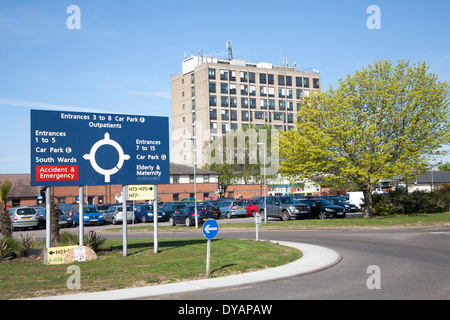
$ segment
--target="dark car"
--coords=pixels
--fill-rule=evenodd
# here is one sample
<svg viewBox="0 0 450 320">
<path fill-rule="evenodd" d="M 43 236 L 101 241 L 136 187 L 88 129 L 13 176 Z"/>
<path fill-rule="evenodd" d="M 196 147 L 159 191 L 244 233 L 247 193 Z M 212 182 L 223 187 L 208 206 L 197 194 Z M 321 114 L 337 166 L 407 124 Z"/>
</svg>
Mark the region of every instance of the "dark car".
<svg viewBox="0 0 450 320">
<path fill-rule="evenodd" d="M 135 215 L 135 220 L 137 220 L 143 223 L 144 223 L 148 221 L 152 221 L 153 223 L 154 217 L 154 208 L 153 204 L 136 204 L 135 207 L 134 211 Z M 157 209 L 158 221 L 163 221 L 167 220 L 165 212 L 162 210 L 160 206 L 159 205 Z"/>
<path fill-rule="evenodd" d="M 180 211 L 175 212 L 170 216 L 169 223 L 171 226 L 175 226 L 178 224 L 183 224 L 189 227 L 195 225 L 195 205 L 188 205 Z M 206 220 L 211 219 L 215 219 L 216 217 L 215 211 L 211 205 L 201 204 L 203 205 L 197 205 L 197 216 L 198 224 L 203 224 Z"/>
<path fill-rule="evenodd" d="M 346 212 L 355 212 L 359 211 L 359 208 L 355 205 L 351 203 L 350 203 L 342 198 L 329 198 L 331 199 L 327 199 L 327 200 L 336 205 L 344 208 Z"/>
<path fill-rule="evenodd" d="M 171 215 L 177 211 L 181 211 L 182 209 L 188 205 L 187 202 L 183 201 L 173 201 L 169 202 L 165 202 L 161 207 L 162 210 L 164 211 L 166 218 L 170 218 Z"/>
<path fill-rule="evenodd" d="M 60 209 L 58 209 L 59 219 L 59 225 L 60 227 L 64 227 L 71 228 L 73 225 L 73 219 L 71 216 L 67 215 Z M 36 211 L 39 216 L 39 227 L 46 227 L 46 209 L 44 208 L 40 208 L 42 209 L 37 209 Z"/>
<path fill-rule="evenodd" d="M 345 209 L 342 207 L 335 205 L 327 200 L 318 198 L 313 199 L 301 199 L 300 202 L 308 204 L 311 208 L 311 213 L 312 217 L 321 219 L 332 218 L 343 218 L 346 216 Z"/>
</svg>

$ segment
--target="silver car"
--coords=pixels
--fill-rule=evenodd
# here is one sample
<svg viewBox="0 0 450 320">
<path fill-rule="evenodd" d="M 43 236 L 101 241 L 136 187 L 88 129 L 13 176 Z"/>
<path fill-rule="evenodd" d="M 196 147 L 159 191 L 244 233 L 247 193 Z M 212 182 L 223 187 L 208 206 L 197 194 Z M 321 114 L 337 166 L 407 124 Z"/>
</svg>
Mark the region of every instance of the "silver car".
<svg viewBox="0 0 450 320">
<path fill-rule="evenodd" d="M 33 207 L 21 207 L 17 208 L 12 219 L 12 223 L 13 229 L 18 228 L 29 228 L 29 227 L 37 229 L 39 224 L 39 215 Z"/>
<path fill-rule="evenodd" d="M 108 208 L 108 209 L 103 215 L 104 220 L 108 222 L 109 223 L 116 224 L 120 222 L 121 224 L 123 221 L 123 209 L 122 205 L 115 205 Z M 131 206 L 127 206 L 127 213 L 126 211 L 127 217 L 127 222 L 132 220 L 134 216 L 134 214 L 133 210 Z"/>
</svg>

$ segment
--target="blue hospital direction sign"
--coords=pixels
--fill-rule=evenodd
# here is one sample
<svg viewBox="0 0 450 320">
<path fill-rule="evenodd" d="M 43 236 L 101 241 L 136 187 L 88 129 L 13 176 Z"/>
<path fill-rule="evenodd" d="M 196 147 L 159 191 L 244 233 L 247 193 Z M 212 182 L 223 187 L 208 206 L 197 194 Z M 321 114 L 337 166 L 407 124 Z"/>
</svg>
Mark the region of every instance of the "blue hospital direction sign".
<svg viewBox="0 0 450 320">
<path fill-rule="evenodd" d="M 210 240 L 215 238 L 217 236 L 219 229 L 219 227 L 217 221 L 213 219 L 208 219 L 208 220 L 204 222 L 203 229 L 203 233 L 206 239 Z"/>
<path fill-rule="evenodd" d="M 117 184 L 126 185 L 144 185 L 166 184 L 170 183 L 169 141 L 168 117 L 159 117 L 121 114 L 87 113 L 60 111 L 31 110 L 31 186 L 69 186 Z"/>
</svg>

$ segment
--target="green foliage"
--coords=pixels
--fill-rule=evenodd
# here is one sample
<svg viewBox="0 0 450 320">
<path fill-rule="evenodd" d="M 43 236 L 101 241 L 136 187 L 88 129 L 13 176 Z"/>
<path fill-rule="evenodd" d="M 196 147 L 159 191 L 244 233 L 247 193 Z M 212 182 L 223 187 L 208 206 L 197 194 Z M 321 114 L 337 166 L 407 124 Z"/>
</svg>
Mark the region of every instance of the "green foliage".
<svg viewBox="0 0 450 320">
<path fill-rule="evenodd" d="M 105 237 L 97 236 L 96 232 L 95 231 L 91 231 L 87 234 L 89 235 L 84 235 L 84 242 L 83 240 L 84 245 L 90 247 L 94 252 L 98 252 L 104 244 L 106 240 L 106 238 Z M 62 232 L 60 236 L 60 243 L 70 245 L 78 245 L 79 243 L 79 233 Z"/>
<path fill-rule="evenodd" d="M 7 180 L 1 185 L 0 190 L 0 218 L 1 232 L 3 236 L 8 237 L 12 236 L 12 228 L 11 221 L 9 217 L 9 213 L 6 209 L 6 207 L 8 200 L 8 195 L 11 190 L 13 186 L 11 182 L 12 181 Z"/>
<path fill-rule="evenodd" d="M 373 199 L 374 211 L 375 215 L 409 214 L 439 213 L 448 211 L 448 205 L 446 202 L 445 197 L 450 195 L 450 190 L 444 192 L 436 191 L 432 192 L 420 191 L 416 191 L 409 193 L 403 188 L 397 188 L 396 190 L 387 194 L 374 194 Z"/>
<path fill-rule="evenodd" d="M 25 248 L 22 247 L 20 242 L 16 239 L 12 237 L 8 236 L 5 236 L 0 239 L 0 260 L 5 259 L 3 260 L 8 260 L 13 259 L 17 257 L 22 257 L 26 256 L 26 252 Z"/>
<path fill-rule="evenodd" d="M 280 140 L 281 173 L 291 177 L 291 183 L 303 178 L 308 178 L 320 183 L 334 184 L 338 181 L 355 182 L 364 194 L 366 203 L 365 216 L 370 217 L 373 213 L 370 195 L 381 179 L 401 176 L 405 179 L 412 179 L 427 170 L 434 156 L 442 154 L 441 146 L 450 140 L 450 118 L 449 86 L 447 82 L 439 82 L 437 75 L 427 73 L 428 67 L 423 63 L 410 65 L 408 61 L 399 61 L 397 67 L 388 61 L 376 61 L 375 63 L 339 81 L 339 87 L 323 93 L 312 93 L 302 104 L 298 113 L 297 129 L 284 133 Z"/>
<path fill-rule="evenodd" d="M 445 162 L 447 163 L 443 163 L 439 164 L 438 169 L 440 171 L 450 171 L 450 162 Z"/>
</svg>

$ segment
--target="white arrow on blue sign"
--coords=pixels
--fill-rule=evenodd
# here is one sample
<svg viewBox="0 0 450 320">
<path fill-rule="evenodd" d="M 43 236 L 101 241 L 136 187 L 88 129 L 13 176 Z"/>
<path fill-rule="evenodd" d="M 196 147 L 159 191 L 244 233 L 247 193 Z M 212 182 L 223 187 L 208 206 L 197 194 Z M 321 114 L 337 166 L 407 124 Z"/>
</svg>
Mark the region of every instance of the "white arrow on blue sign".
<svg viewBox="0 0 450 320">
<path fill-rule="evenodd" d="M 213 239 L 217 236 L 219 229 L 219 227 L 217 221 L 213 219 L 209 219 L 204 223 L 203 228 L 203 233 L 206 239 L 211 240 L 209 239 Z"/>
</svg>

